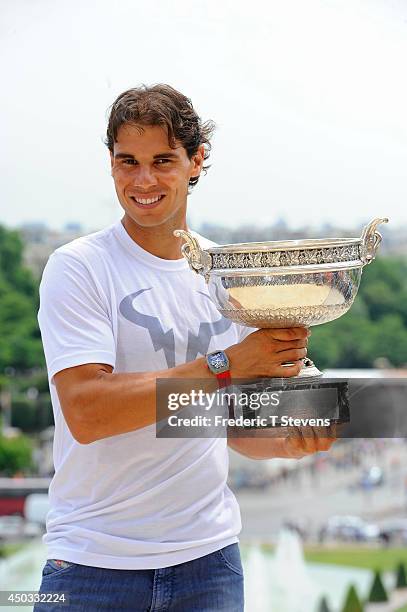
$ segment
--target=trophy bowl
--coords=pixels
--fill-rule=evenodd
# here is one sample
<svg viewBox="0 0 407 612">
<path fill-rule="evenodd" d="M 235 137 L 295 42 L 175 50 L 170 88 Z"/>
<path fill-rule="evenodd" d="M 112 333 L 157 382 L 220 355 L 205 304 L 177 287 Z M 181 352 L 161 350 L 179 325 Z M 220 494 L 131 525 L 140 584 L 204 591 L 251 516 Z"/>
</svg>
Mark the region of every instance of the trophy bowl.
<svg viewBox="0 0 407 612">
<path fill-rule="evenodd" d="M 389 220 L 381 217 L 367 225 L 359 238 L 340 238 L 275 241 L 232 244 L 201 249 L 198 240 L 189 232 L 177 229 L 173 234 L 186 240 L 181 249 L 191 268 L 205 277 L 211 298 L 222 315 L 240 324 L 256 328 L 283 328 L 303 326 L 308 327 L 328 322 L 338 318 L 350 309 L 358 291 L 363 268 L 373 260 L 382 238 L 376 226 Z"/>
</svg>

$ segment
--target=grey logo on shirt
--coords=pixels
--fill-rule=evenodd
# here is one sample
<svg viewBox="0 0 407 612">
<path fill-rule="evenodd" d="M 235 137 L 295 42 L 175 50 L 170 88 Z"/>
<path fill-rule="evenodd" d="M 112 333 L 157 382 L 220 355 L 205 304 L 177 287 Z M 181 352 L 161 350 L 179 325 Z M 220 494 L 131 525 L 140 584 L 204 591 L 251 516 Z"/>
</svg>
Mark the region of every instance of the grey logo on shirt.
<svg viewBox="0 0 407 612">
<path fill-rule="evenodd" d="M 139 290 L 125 297 L 121 302 L 119 308 L 121 314 L 129 321 L 148 330 L 155 351 L 163 349 L 168 368 L 175 367 L 175 341 L 173 329 L 164 332 L 163 328 L 158 317 L 142 313 L 136 310 L 133 304 L 135 298 L 144 292 L 152 289 L 152 287 Z M 199 326 L 198 335 L 188 330 L 188 336 L 186 356 L 187 362 L 195 359 L 199 354 L 204 355 L 207 353 L 210 341 L 213 336 L 219 335 L 225 332 L 230 328 L 232 321 L 222 316 L 216 322 L 201 322 Z M 210 299 L 208 295 L 199 291 L 197 292 L 206 298 Z"/>
</svg>

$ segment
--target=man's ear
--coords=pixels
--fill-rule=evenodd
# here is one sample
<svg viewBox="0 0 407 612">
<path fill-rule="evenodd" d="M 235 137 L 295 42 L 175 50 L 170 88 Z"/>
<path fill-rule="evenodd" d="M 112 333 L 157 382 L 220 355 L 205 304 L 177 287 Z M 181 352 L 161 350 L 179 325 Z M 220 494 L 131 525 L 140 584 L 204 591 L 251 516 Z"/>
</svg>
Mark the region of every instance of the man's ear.
<svg viewBox="0 0 407 612">
<path fill-rule="evenodd" d="M 110 150 L 109 152 L 110 156 L 111 172 L 113 169 L 114 161 L 114 157 L 112 152 Z"/>
<path fill-rule="evenodd" d="M 201 172 L 204 160 L 204 158 L 205 150 L 204 145 L 200 145 L 196 154 L 192 156 L 191 160 L 193 163 L 193 167 L 192 171 L 191 178 L 194 178 L 199 176 Z"/>
</svg>

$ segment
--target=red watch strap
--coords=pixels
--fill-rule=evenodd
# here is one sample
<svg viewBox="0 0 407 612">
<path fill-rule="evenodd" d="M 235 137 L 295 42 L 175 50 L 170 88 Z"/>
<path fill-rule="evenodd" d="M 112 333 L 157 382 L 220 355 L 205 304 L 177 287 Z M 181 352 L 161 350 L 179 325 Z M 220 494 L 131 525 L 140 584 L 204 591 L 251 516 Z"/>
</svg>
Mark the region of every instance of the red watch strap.
<svg viewBox="0 0 407 612">
<path fill-rule="evenodd" d="M 231 379 L 230 370 L 224 372 L 216 374 L 216 377 L 218 381 L 218 384 L 219 388 L 223 388 L 228 386 L 232 383 Z"/>
</svg>

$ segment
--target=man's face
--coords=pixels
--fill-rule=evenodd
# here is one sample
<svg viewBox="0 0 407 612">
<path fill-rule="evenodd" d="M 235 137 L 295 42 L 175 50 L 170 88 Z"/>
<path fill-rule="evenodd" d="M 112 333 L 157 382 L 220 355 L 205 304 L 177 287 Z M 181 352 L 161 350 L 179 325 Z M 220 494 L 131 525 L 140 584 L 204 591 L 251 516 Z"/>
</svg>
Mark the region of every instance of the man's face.
<svg viewBox="0 0 407 612">
<path fill-rule="evenodd" d="M 111 160 L 112 174 L 118 199 L 125 212 L 126 221 L 145 228 L 160 226 L 171 220 L 171 226 L 185 221 L 188 186 L 190 178 L 199 175 L 202 167 L 204 150 L 202 146 L 196 155 L 190 160 L 185 149 L 178 141 L 175 149 L 170 148 L 166 130 L 159 126 L 146 126 L 140 127 L 126 123 L 119 128 Z"/>
</svg>

